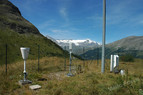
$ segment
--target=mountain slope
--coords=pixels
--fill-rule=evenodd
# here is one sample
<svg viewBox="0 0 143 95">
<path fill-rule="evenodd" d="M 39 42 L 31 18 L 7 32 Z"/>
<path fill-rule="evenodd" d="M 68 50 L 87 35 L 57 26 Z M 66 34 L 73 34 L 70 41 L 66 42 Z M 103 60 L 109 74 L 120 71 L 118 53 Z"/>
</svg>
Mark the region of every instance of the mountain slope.
<svg viewBox="0 0 143 95">
<path fill-rule="evenodd" d="M 6 27 L 10 28 L 10 29 L 15 31 L 16 32 L 20 33 L 21 34 L 28 34 L 32 33 L 30 34 L 35 34 L 39 36 L 42 36 L 36 27 L 28 21 L 22 17 L 20 12 L 19 9 L 7 0 L 1 0 L 0 3 L 0 23 L 1 21 L 0 26 L 0 28 L 5 29 Z"/>
<path fill-rule="evenodd" d="M 114 42 L 107 45 L 107 47 L 114 47 L 118 48 L 119 47 L 120 48 L 121 47 L 127 50 L 143 50 L 143 36 L 129 36 L 131 37 L 124 38 L 120 40 Z"/>
<path fill-rule="evenodd" d="M 110 55 L 113 54 L 119 54 L 120 56 L 124 55 L 129 54 L 137 58 L 143 58 L 143 36 L 129 36 L 131 37 L 124 38 L 120 40 L 116 41 L 112 43 L 107 44 L 105 50 L 105 56 L 106 58 L 110 58 Z M 80 56 L 86 59 L 96 59 L 101 58 L 101 48 L 96 48 L 96 49 L 88 51 L 85 53 L 81 55 Z"/>
<path fill-rule="evenodd" d="M 0 64 L 4 64 L 5 63 L 6 51 L 6 44 L 8 45 L 8 49 L 7 51 L 8 57 L 7 55 L 8 61 L 8 63 L 11 63 L 17 60 L 21 59 L 20 47 L 30 47 L 30 51 L 29 58 L 36 59 L 37 59 L 38 55 L 38 44 L 40 47 L 40 57 L 49 56 L 63 56 L 63 52 L 64 52 L 62 48 L 45 37 L 41 34 L 40 33 L 36 27 L 28 21 L 26 20 L 22 17 L 20 12 L 19 9 L 10 2 L 7 0 L 1 0 L 0 3 L 0 61 L 1 59 Z"/>
</svg>

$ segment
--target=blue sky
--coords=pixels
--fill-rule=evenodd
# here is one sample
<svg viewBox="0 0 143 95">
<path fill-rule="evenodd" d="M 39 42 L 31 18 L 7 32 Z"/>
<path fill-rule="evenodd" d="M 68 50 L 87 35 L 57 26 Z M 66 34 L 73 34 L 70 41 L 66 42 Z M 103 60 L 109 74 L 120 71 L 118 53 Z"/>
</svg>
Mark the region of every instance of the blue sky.
<svg viewBox="0 0 143 95">
<path fill-rule="evenodd" d="M 37 27 L 40 32 L 44 35 L 48 35 L 56 39 L 90 39 L 101 43 L 102 41 L 102 21 L 103 23 L 102 16 L 103 12 L 102 11 L 103 4 L 103 0 L 8 0 L 10 1 L 15 5 L 18 7 L 21 12 L 23 17 L 25 18 Z M 143 0 L 106 0 L 106 12 L 107 10 L 106 19 L 106 43 L 108 43 L 130 36 L 143 36 Z"/>
</svg>

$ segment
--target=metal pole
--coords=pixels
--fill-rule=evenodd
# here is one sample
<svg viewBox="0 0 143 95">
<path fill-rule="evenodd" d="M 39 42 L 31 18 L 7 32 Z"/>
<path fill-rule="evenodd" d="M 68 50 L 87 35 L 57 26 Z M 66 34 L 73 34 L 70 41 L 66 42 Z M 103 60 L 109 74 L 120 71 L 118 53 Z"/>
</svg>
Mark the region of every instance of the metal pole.
<svg viewBox="0 0 143 95">
<path fill-rule="evenodd" d="M 40 46 L 38 44 L 38 73 L 39 71 L 39 63 L 40 51 Z"/>
<path fill-rule="evenodd" d="M 70 57 L 69 62 L 70 60 L 69 69 L 69 73 L 66 75 L 71 76 L 73 76 L 71 70 L 72 58 L 72 43 L 69 43 L 69 49 Z"/>
<path fill-rule="evenodd" d="M 65 49 L 64 53 L 65 55 L 65 60 L 64 69 L 66 72 L 66 46 L 64 47 Z"/>
<path fill-rule="evenodd" d="M 102 44 L 102 62 L 101 66 L 102 64 L 101 68 L 101 72 L 104 73 L 105 69 L 105 39 L 106 25 L 106 0 L 103 0 L 103 31 Z"/>
<path fill-rule="evenodd" d="M 97 66 L 99 63 L 99 48 L 97 48 Z"/>
<path fill-rule="evenodd" d="M 71 55 L 72 53 L 70 49 L 70 65 L 69 72 L 71 75 L 71 68 L 72 60 Z"/>
<path fill-rule="evenodd" d="M 84 55 L 83 56 L 83 67 L 85 67 Z M 83 55 L 84 53 L 84 46 L 83 48 Z"/>
<path fill-rule="evenodd" d="M 26 81 L 26 60 L 24 60 L 24 73 L 23 71 L 24 75 L 24 81 Z"/>
<path fill-rule="evenodd" d="M 5 67 L 6 76 L 7 74 L 7 43 L 6 45 L 6 52 L 5 63 L 6 69 Z"/>
</svg>

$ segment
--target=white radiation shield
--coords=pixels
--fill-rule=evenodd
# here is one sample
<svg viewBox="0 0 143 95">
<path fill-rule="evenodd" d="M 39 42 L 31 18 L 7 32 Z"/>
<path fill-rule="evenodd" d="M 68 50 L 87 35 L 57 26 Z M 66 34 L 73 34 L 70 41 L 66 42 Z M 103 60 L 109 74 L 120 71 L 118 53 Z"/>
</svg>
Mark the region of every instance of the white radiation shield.
<svg viewBox="0 0 143 95">
<path fill-rule="evenodd" d="M 72 43 L 70 41 L 69 45 L 69 49 L 72 50 Z"/>
<path fill-rule="evenodd" d="M 114 68 L 119 66 L 119 56 L 118 55 L 114 55 Z"/>
<path fill-rule="evenodd" d="M 20 49 L 21 51 L 22 57 L 25 61 L 28 57 L 28 56 L 30 48 L 21 47 Z"/>
<path fill-rule="evenodd" d="M 117 55 L 111 55 L 111 59 L 110 68 L 110 72 L 111 72 L 119 66 L 119 56 Z"/>
<path fill-rule="evenodd" d="M 114 71 L 113 70 L 114 61 L 113 58 L 114 60 L 114 55 L 111 55 L 111 59 L 110 68 L 110 72 Z"/>
</svg>

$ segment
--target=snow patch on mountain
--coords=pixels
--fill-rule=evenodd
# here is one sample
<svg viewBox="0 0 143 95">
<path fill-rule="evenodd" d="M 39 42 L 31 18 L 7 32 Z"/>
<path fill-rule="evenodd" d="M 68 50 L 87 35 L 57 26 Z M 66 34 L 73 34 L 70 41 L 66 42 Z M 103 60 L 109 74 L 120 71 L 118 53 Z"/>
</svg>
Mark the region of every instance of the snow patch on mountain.
<svg viewBox="0 0 143 95">
<path fill-rule="evenodd" d="M 87 51 L 90 50 L 92 50 L 96 48 L 101 46 L 101 44 L 95 41 L 89 40 L 91 39 L 79 40 L 58 40 L 60 39 L 56 40 L 53 38 L 49 36 L 46 36 L 46 37 L 54 42 L 60 46 L 64 49 L 67 49 L 65 50 L 69 51 L 69 43 L 72 43 L 72 51 L 73 53 L 78 55 L 82 54 Z M 84 51 L 83 53 L 83 49 L 84 47 Z"/>
<path fill-rule="evenodd" d="M 94 46 L 92 45 L 102 45 L 100 43 L 93 41 L 89 39 L 85 39 L 87 40 L 56 40 L 60 46 L 63 44 L 64 44 L 66 45 L 70 42 L 76 46 L 81 46 L 90 45 Z"/>
</svg>

